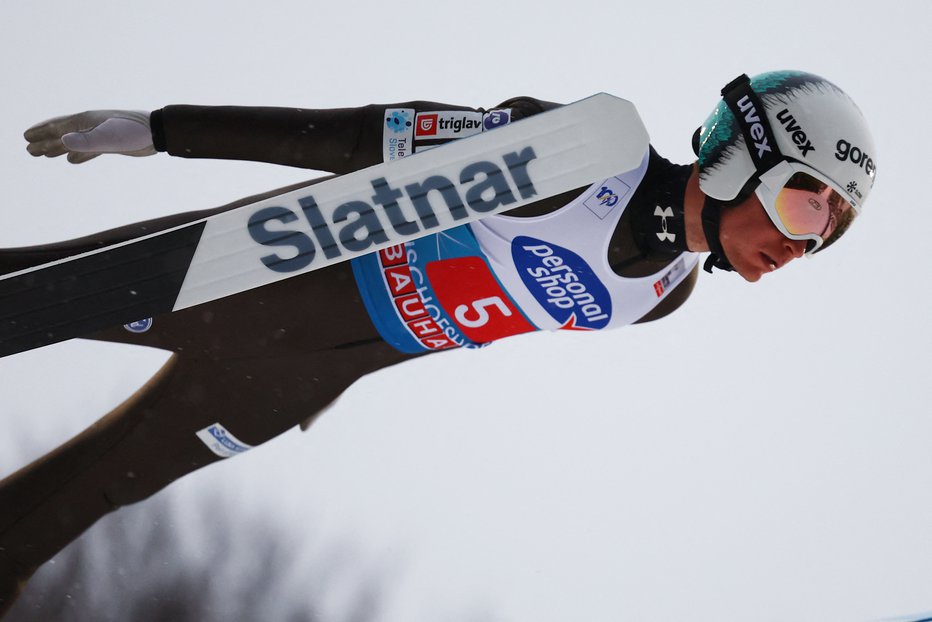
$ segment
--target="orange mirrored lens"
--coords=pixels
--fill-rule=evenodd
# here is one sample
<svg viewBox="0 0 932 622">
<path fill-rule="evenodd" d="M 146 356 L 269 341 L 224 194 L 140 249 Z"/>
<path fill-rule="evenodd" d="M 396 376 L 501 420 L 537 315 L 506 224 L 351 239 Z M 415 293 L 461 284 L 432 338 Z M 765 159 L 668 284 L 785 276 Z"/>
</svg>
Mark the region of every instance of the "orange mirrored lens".
<svg viewBox="0 0 932 622">
<path fill-rule="evenodd" d="M 850 204 L 830 186 L 810 175 L 797 171 L 780 191 L 776 197 L 775 206 L 777 214 L 789 233 L 795 235 L 818 235 L 824 240 L 830 236 L 836 225 L 841 214 L 850 209 Z"/>
</svg>

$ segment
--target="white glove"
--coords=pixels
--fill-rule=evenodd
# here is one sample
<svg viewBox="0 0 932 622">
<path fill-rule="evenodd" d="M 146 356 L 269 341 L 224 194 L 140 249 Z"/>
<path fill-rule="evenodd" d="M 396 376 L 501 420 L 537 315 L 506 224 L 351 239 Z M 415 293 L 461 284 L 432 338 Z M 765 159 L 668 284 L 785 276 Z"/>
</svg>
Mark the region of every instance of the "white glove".
<svg viewBox="0 0 932 622">
<path fill-rule="evenodd" d="M 104 153 L 110 153 L 134 156 L 146 156 L 155 154 L 149 122 L 149 113 L 140 111 L 96 110 L 51 119 L 31 127 L 23 135 L 28 142 L 27 151 L 34 156 L 56 157 L 67 153 L 68 161 L 75 164 L 85 162 Z"/>
</svg>

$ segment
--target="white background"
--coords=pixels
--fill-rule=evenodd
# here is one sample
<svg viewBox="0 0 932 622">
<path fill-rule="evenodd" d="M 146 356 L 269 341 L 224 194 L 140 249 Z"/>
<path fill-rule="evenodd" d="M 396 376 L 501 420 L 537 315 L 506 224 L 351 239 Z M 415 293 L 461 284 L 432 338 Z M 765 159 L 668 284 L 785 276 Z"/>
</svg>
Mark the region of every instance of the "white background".
<svg viewBox="0 0 932 622">
<path fill-rule="evenodd" d="M 172 103 L 338 107 L 421 99 L 488 107 L 520 93 L 566 103 L 602 90 L 635 101 L 657 150 L 677 163 L 692 161 L 689 138 L 716 102 L 719 88 L 738 74 L 798 67 L 828 77 L 854 97 L 873 126 L 878 180 L 862 218 L 839 245 L 813 260 L 801 260 L 751 286 L 732 274 L 704 275 L 686 307 L 662 322 L 595 335 L 541 334 L 510 339 L 480 352 L 451 352 L 385 371 L 360 382 L 306 434 L 292 432 L 261 448 L 190 476 L 163 493 L 228 518 L 258 517 L 309 558 L 338 540 L 354 551 L 342 572 L 350 578 L 378 567 L 387 590 L 378 619 L 611 620 L 873 620 L 932 610 L 932 440 L 928 252 L 932 215 L 928 202 L 929 2 L 724 2 L 642 3 L 481 1 L 443 6 L 433 2 L 261 3 L 242 1 L 87 2 L 4 2 L 0 9 L 0 247 L 46 243 L 168 213 L 209 207 L 314 175 L 306 171 L 249 163 L 106 157 L 79 166 L 31 158 L 25 151 L 22 130 L 44 118 L 96 108 L 154 109 Z M 0 360 L 0 475 L 6 474 L 79 431 L 131 393 L 165 357 L 145 350 L 76 341 Z M 336 619 L 349 600 L 348 589 L 321 590 L 319 610 Z M 248 534 L 243 534 L 243 567 L 249 564 Z M 196 524 L 176 526 L 196 539 Z M 233 501 L 216 508 L 218 495 Z"/>
</svg>

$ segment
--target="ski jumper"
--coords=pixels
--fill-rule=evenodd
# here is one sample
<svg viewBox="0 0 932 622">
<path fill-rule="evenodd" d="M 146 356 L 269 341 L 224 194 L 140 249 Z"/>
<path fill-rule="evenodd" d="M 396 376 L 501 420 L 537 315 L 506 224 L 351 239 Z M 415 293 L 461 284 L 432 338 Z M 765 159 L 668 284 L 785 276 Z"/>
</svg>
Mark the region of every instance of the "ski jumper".
<svg viewBox="0 0 932 622">
<path fill-rule="evenodd" d="M 538 329 L 599 329 L 660 318 L 682 305 L 696 282 L 695 258 L 668 243 L 685 238 L 681 205 L 691 167 L 672 165 L 650 149 L 639 169 L 484 221 L 380 253 L 153 319 L 144 333 L 116 327 L 88 336 L 93 339 L 158 347 L 174 353 L 162 369 L 132 397 L 69 442 L 0 481 L 0 612 L 15 598 L 18 584 L 106 513 L 150 496 L 176 479 L 203 466 L 254 447 L 303 422 L 309 422 L 361 376 L 431 351 L 456 345 L 474 347 L 505 336 Z M 485 121 L 512 122 L 557 105 L 529 98 L 516 98 L 491 111 L 422 101 L 331 110 L 272 108 L 169 106 L 151 114 L 155 147 L 179 157 L 255 160 L 343 174 L 485 128 Z M 0 273 L 10 272 L 180 224 L 262 198 L 252 197 L 217 209 L 166 217 L 63 243 L 0 252 Z M 389 125 L 407 114 L 417 130 L 396 132 Z"/>
</svg>

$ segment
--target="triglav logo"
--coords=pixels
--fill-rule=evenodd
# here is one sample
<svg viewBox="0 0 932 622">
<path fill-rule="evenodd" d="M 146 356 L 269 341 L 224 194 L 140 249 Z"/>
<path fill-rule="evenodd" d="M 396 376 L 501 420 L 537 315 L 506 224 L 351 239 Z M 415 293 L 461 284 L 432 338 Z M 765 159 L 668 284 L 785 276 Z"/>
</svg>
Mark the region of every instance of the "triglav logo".
<svg viewBox="0 0 932 622">
<path fill-rule="evenodd" d="M 762 158 L 765 152 L 773 152 L 768 143 L 765 130 L 755 106 L 748 96 L 746 95 L 736 102 L 740 110 L 745 113 L 744 120 L 749 126 L 749 132 L 754 141 L 759 141 L 754 143 L 758 153 L 758 158 Z"/>
<path fill-rule="evenodd" d="M 794 117 L 786 107 L 776 115 L 781 124 L 783 125 L 786 132 L 790 134 L 793 141 L 801 151 L 803 157 L 806 157 L 809 151 L 816 151 L 811 142 Z"/>
<path fill-rule="evenodd" d="M 419 139 L 442 139 L 457 138 L 474 135 L 483 131 L 483 113 L 474 111 L 440 111 L 436 112 L 426 112 L 417 114 L 415 126 L 415 137 Z M 499 118 L 499 122 L 503 119 Z"/>
<path fill-rule="evenodd" d="M 438 127 L 438 114 L 424 114 L 417 116 L 417 121 L 416 136 L 420 137 L 436 135 Z"/>
<path fill-rule="evenodd" d="M 674 218 L 674 213 L 671 207 L 662 208 L 658 206 L 655 207 L 654 215 L 661 218 L 661 223 L 662 231 L 656 233 L 657 236 L 661 241 L 674 242 L 676 238 L 676 235 L 668 232 L 667 218 Z"/>
</svg>

